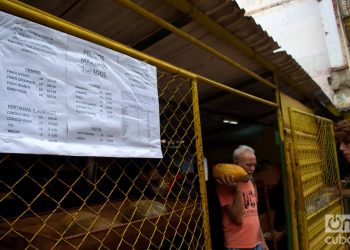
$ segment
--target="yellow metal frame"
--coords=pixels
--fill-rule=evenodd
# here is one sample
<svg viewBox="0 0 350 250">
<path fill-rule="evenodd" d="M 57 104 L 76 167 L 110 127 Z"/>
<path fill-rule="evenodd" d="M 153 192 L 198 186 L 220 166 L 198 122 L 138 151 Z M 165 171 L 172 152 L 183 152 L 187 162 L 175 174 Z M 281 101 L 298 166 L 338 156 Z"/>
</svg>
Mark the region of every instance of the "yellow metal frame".
<svg viewBox="0 0 350 250">
<path fill-rule="evenodd" d="M 298 233 L 299 237 L 298 237 L 300 249 L 308 249 L 306 246 L 308 240 L 307 229 L 305 226 L 305 221 L 306 217 L 304 208 L 300 208 L 300 204 L 304 204 L 304 200 L 302 194 L 301 196 L 301 192 L 296 192 L 296 200 L 299 205 L 295 207 L 297 210 Z M 290 122 L 291 129 L 292 141 L 290 149 L 291 155 L 291 166 L 292 166 L 294 170 L 291 174 L 294 176 L 296 167 L 298 164 L 297 160 L 295 156 L 295 145 L 293 139 L 295 137 L 295 133 L 293 128 L 293 124 Z M 302 187 L 301 183 L 299 182 L 299 178 L 297 178 L 293 177 L 293 190 L 298 187 Z M 289 113 L 289 117 L 290 117 L 291 111 L 292 113 L 291 108 L 288 109 Z"/>
<path fill-rule="evenodd" d="M 198 170 L 200 189 L 200 194 L 204 194 L 201 198 L 201 203 L 203 214 L 204 225 L 209 225 L 209 221 L 208 202 L 206 195 L 207 193 L 205 179 L 204 164 L 203 162 L 204 158 L 202 142 L 201 126 L 200 121 L 200 114 L 198 98 L 198 89 L 196 80 L 192 80 L 192 91 L 193 103 L 194 123 L 196 143 L 197 155 Z M 206 249 L 212 249 L 211 243 L 211 239 L 210 232 L 210 227 L 205 227 L 204 230 Z"/>
<path fill-rule="evenodd" d="M 283 122 L 283 114 L 281 110 L 281 99 L 279 89 L 278 87 L 275 91 L 275 98 L 278 105 L 277 114 L 277 121 L 279 130 L 279 134 L 282 142 L 284 142 L 284 138 L 283 127 L 284 127 Z M 274 72 L 273 76 L 273 80 L 276 85 L 277 86 L 279 87 L 278 75 Z"/>
<path fill-rule="evenodd" d="M 182 12 L 190 16 L 200 24 L 204 27 L 206 27 L 209 31 L 214 33 L 234 47 L 236 48 L 245 55 L 251 59 L 255 61 L 261 65 L 265 68 L 273 72 L 276 72 L 276 67 L 273 65 L 251 48 L 245 44 L 238 38 L 219 24 L 195 6 L 193 2 L 191 2 L 184 0 L 180 0 L 174 1 L 170 0 L 166 0 L 167 4 L 168 3 Z M 277 77 L 281 77 L 280 75 Z"/>
<path fill-rule="evenodd" d="M 293 149 L 292 144 L 293 143 L 289 142 L 284 145 L 286 145 L 285 149 L 286 161 L 286 172 L 288 179 L 288 189 L 289 195 L 288 195 L 290 207 L 291 230 L 292 236 L 293 248 L 291 249 L 295 250 L 298 250 L 300 245 L 298 231 L 298 223 L 296 211 L 295 197 L 294 186 L 294 182 L 292 166 L 294 166 L 293 153 L 294 153 Z"/>
<path fill-rule="evenodd" d="M 296 222 L 293 218 L 294 213 L 294 209 L 292 197 L 292 186 L 288 179 L 289 176 L 291 176 L 290 162 L 290 158 L 288 152 L 288 143 L 285 137 L 284 132 L 284 122 L 282 108 L 281 100 L 281 96 L 278 87 L 275 91 L 276 101 L 279 105 L 277 109 L 277 120 L 279 136 L 281 141 L 282 145 L 280 145 L 281 163 L 281 177 L 283 182 L 284 196 L 284 202 L 286 217 L 285 215 L 286 220 L 287 240 L 287 245 L 288 249 L 292 249 L 297 250 L 298 248 L 298 239 L 294 237 L 298 234 L 294 232 L 294 228 L 297 228 Z M 273 73 L 273 80 L 276 85 L 279 86 L 278 75 L 277 73 Z"/>
<path fill-rule="evenodd" d="M 331 125 L 330 137 L 333 138 L 332 143 L 332 152 L 329 152 L 333 155 L 332 160 L 334 160 L 334 166 L 338 166 L 335 141 L 334 140 L 333 124 L 331 120 L 292 108 L 288 108 L 289 113 L 292 141 L 290 151 L 291 149 L 291 165 L 294 169 L 293 171 L 294 191 L 296 194 L 296 203 L 298 226 L 299 245 L 301 249 L 313 249 L 310 245 L 311 241 L 315 245 L 315 238 L 318 232 L 322 231 L 325 225 L 324 216 L 325 213 L 331 213 L 335 211 L 342 214 L 344 211 L 343 206 L 343 202 L 340 196 L 331 201 L 327 204 L 310 214 L 305 209 L 306 201 L 304 197 L 303 186 L 299 165 L 299 154 L 297 151 L 295 138 L 300 134 L 307 135 L 306 133 L 297 133 L 294 122 L 293 114 L 298 114 L 305 115 L 309 117 L 314 117 L 319 121 L 326 122 Z M 336 181 L 337 189 L 341 190 L 339 167 L 335 167 Z M 318 246 L 323 246 L 325 242 L 316 242 Z M 323 241 L 322 235 L 317 240 Z M 305 126 L 305 131 L 308 131 Z"/>
</svg>

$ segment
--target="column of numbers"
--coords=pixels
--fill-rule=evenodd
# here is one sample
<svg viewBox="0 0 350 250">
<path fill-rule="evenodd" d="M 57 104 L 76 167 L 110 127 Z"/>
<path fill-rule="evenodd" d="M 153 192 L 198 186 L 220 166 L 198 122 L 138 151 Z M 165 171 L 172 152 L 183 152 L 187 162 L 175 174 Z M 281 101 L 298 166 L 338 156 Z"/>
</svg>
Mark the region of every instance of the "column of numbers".
<svg viewBox="0 0 350 250">
<path fill-rule="evenodd" d="M 57 98 L 57 85 L 56 80 L 50 79 L 45 79 L 44 77 L 40 77 L 38 83 L 38 93 L 39 97 L 54 100 L 58 99 Z"/>
<path fill-rule="evenodd" d="M 58 124 L 58 119 L 57 117 L 53 115 L 49 115 L 48 117 L 47 115 L 47 135 L 48 141 L 55 142 L 57 142 L 58 138 L 58 128 L 57 130 Z"/>
<path fill-rule="evenodd" d="M 109 91 L 104 91 L 100 90 L 99 103 L 99 114 L 103 117 L 107 118 L 108 119 L 112 119 L 113 117 L 113 108 L 112 106 L 113 102 L 112 93 Z"/>
<path fill-rule="evenodd" d="M 44 123 L 44 117 L 43 115 L 39 115 L 38 118 L 39 127 L 38 125 L 39 135 L 39 140 L 44 141 L 45 141 L 45 137 L 46 137 L 44 133 L 45 124 Z"/>
</svg>

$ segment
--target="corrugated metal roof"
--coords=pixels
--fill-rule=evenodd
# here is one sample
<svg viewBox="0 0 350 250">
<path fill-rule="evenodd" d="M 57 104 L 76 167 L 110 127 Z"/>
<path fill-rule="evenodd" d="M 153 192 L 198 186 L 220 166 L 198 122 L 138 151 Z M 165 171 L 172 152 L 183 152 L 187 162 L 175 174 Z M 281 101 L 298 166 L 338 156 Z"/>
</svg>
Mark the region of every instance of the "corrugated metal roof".
<svg viewBox="0 0 350 250">
<path fill-rule="evenodd" d="M 206 13 L 209 14 L 208 15 L 232 33 L 243 41 L 261 55 L 276 66 L 283 73 L 290 78 L 307 93 L 313 99 L 315 92 L 321 91 L 321 89 L 297 62 L 289 55 L 285 51 L 279 52 L 273 52 L 279 48 L 279 45 L 260 27 L 262 26 L 256 24 L 253 18 L 244 16 L 244 11 L 240 9 L 236 3 L 231 1 L 225 1 Z M 328 100 L 328 96 L 320 96 L 320 94 L 316 97 L 318 98 L 322 97 L 322 102 Z"/>
<path fill-rule="evenodd" d="M 30 0 L 23 0 L 28 4 L 119 42 L 143 51 L 151 55 L 228 85 L 269 100 L 274 100 L 274 93 L 265 86 L 207 52 L 201 49 L 128 9 L 114 0 L 95 1 L 91 0 L 54 0 L 50 1 Z M 244 16 L 244 11 L 233 1 L 206 0 L 202 1 L 196 0 L 194 5 L 230 32 L 253 51 L 261 56 L 275 67 L 284 75 L 296 84 L 292 87 L 282 82 L 281 90 L 292 97 L 300 101 L 313 101 L 317 100 L 324 104 L 330 101 L 320 88 L 293 58 L 285 52 L 274 52 L 280 46 L 250 17 Z M 271 80 L 272 73 L 255 61 L 253 56 L 246 55 L 190 18 L 188 14 L 184 14 L 163 0 L 135 0 L 134 2 L 156 15 L 238 62 L 255 73 Z M 271 123 L 271 108 L 261 105 L 257 108 L 256 104 L 238 97 L 232 99 L 231 95 L 204 85 L 199 85 L 200 100 L 207 100 L 200 103 L 203 110 L 219 110 L 223 113 L 239 116 L 246 121 L 250 121 L 259 116 L 262 123 Z M 231 98 L 232 107 L 227 107 L 227 98 Z M 306 95 L 302 95 L 295 89 L 301 89 Z"/>
</svg>

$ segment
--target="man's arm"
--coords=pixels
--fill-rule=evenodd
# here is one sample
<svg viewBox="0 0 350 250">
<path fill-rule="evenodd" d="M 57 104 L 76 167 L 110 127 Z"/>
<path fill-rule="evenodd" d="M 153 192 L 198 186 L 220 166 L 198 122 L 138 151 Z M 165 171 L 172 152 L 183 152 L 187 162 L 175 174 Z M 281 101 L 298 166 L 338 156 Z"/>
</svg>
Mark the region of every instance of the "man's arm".
<svg viewBox="0 0 350 250">
<path fill-rule="evenodd" d="M 238 225 L 242 225 L 243 221 L 243 214 L 242 195 L 241 190 L 237 187 L 233 192 L 234 198 L 231 204 L 230 204 L 224 207 L 227 209 L 228 214 L 230 218 L 234 223 Z"/>
<path fill-rule="evenodd" d="M 225 208 L 228 213 L 228 214 L 230 218 L 235 224 L 240 225 L 242 224 L 243 220 L 243 212 L 242 197 L 242 193 L 240 189 L 235 181 L 233 176 L 232 176 L 225 175 L 220 178 L 215 180 L 221 185 L 223 185 L 229 187 L 232 191 L 233 199 L 231 203 L 223 207 Z"/>
</svg>

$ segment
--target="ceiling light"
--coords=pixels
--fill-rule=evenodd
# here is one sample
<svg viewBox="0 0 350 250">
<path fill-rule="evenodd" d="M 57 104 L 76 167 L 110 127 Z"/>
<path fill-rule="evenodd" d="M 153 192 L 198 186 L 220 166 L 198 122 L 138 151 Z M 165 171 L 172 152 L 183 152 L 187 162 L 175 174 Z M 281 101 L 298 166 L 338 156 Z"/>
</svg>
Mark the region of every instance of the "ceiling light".
<svg viewBox="0 0 350 250">
<path fill-rule="evenodd" d="M 236 125 L 237 123 L 238 125 L 238 122 L 233 120 L 228 119 L 224 119 L 223 122 L 223 123 Z"/>
</svg>

